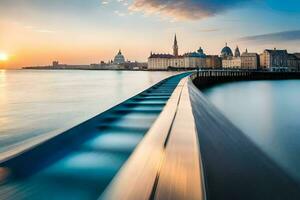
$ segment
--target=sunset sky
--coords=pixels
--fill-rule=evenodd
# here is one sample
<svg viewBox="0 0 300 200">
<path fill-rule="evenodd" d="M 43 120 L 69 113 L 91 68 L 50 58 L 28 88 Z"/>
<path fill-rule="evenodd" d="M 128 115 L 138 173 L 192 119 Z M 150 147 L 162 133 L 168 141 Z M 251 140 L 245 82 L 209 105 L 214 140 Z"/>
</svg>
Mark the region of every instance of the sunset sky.
<svg viewBox="0 0 300 200">
<path fill-rule="evenodd" d="M 172 49 L 173 35 L 177 33 L 180 53 L 197 50 L 201 45 L 206 54 L 219 54 L 226 41 L 230 47 L 235 48 L 237 44 L 243 52 L 246 47 L 249 51 L 261 53 L 265 48 L 280 48 L 287 49 L 291 52 L 300 52 L 300 0 L 164 0 L 19 0 L 0 0 L 0 68 L 15 68 L 32 65 L 44 65 L 49 64 L 54 60 L 58 60 L 63 63 L 74 64 L 87 64 L 110 60 L 121 49 L 126 58 L 130 60 L 146 61 L 151 51 L 165 53 L 170 53 Z"/>
</svg>

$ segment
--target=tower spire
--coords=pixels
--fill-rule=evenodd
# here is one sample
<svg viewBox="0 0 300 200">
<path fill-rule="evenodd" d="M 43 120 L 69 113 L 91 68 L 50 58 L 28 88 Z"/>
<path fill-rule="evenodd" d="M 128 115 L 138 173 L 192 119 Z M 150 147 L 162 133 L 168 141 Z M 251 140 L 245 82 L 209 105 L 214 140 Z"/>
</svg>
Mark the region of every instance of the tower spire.
<svg viewBox="0 0 300 200">
<path fill-rule="evenodd" d="M 175 33 L 173 48 L 173 54 L 176 58 L 178 55 L 178 50 L 177 37 Z"/>
<path fill-rule="evenodd" d="M 235 55 L 233 56 L 237 57 L 240 57 L 240 51 L 238 45 L 235 50 Z"/>
</svg>

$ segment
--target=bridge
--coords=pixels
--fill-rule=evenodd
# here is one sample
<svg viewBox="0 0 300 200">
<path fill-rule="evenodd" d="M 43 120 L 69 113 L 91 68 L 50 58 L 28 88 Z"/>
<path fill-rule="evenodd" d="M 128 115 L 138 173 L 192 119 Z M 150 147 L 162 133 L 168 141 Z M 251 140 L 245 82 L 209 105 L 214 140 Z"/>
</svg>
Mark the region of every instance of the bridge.
<svg viewBox="0 0 300 200">
<path fill-rule="evenodd" d="M 231 71 L 212 70 L 193 73 L 188 72 L 173 76 L 158 83 L 148 89 L 116 106 L 76 126 L 69 130 L 6 159 L 0 162 L 0 199 L 101 199 L 105 200 L 126 199 L 140 200 L 167 199 L 207 199 L 211 200 L 220 199 L 300 199 L 300 190 L 299 183 L 287 174 L 261 151 L 237 128 L 208 101 L 198 88 L 206 87 L 212 84 L 240 80 L 276 79 L 283 78 L 299 78 L 299 74 L 241 71 Z"/>
</svg>

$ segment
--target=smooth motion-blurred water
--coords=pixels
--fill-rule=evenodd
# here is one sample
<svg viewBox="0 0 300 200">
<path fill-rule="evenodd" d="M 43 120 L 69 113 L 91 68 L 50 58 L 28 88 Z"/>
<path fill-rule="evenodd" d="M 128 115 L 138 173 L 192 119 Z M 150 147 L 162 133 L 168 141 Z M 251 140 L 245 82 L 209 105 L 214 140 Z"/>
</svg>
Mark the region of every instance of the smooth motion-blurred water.
<svg viewBox="0 0 300 200">
<path fill-rule="evenodd" d="M 263 81 L 237 82 L 218 85 L 203 91 L 210 101 L 215 105 L 239 128 L 260 148 L 270 157 L 289 173 L 300 181 L 300 161 L 299 157 L 300 151 L 300 80 L 284 80 L 280 81 Z"/>
<path fill-rule="evenodd" d="M 136 94 L 174 73 L 168 72 L 149 72 L 127 71 L 90 71 L 68 70 L 49 71 L 45 70 L 0 70 L 0 159 L 15 151 L 15 150 L 25 148 L 52 135 L 57 134 L 98 114 Z"/>
</svg>

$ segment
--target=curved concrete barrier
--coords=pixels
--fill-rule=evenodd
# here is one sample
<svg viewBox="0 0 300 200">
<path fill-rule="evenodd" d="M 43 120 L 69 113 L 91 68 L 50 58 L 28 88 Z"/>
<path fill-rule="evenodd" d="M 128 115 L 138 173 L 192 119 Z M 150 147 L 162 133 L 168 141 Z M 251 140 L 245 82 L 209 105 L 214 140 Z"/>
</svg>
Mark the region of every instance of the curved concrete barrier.
<svg viewBox="0 0 300 200">
<path fill-rule="evenodd" d="M 99 199 L 104 200 L 152 200 L 157 199 L 161 200 L 204 199 L 214 200 L 227 199 L 242 199 L 246 200 L 259 199 L 263 200 L 270 199 L 300 199 L 300 189 L 299 184 L 267 156 L 237 128 L 216 109 L 195 86 L 190 78 L 186 77 L 181 80 L 161 113 L 142 141 Z M 202 77 L 198 80 L 201 87 L 233 80 L 239 76 L 238 80 L 253 80 L 262 78 L 277 79 L 279 73 L 255 73 L 243 71 L 204 71 Z M 290 75 L 283 78 L 291 78 Z M 196 77 L 195 73 L 192 78 Z"/>
<path fill-rule="evenodd" d="M 201 158 L 195 124 L 188 89 L 188 78 L 183 78 L 177 86 L 162 112 L 137 148 L 129 159 L 100 198 L 104 200 L 141 200 L 158 199 L 165 200 L 170 199 L 174 200 L 178 199 L 200 200 L 205 199 L 205 193 L 201 167 Z"/>
</svg>

